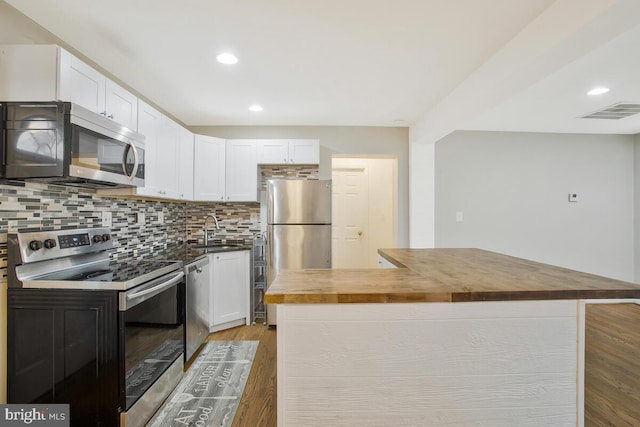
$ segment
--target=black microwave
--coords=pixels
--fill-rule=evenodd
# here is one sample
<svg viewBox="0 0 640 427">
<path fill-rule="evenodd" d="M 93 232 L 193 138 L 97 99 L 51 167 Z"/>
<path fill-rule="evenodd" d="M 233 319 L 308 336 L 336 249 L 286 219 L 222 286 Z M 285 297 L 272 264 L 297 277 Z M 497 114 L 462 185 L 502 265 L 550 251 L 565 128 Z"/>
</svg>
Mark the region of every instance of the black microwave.
<svg viewBox="0 0 640 427">
<path fill-rule="evenodd" d="M 1 104 L 2 130 L 2 172 L 7 179 L 44 181 L 48 183 L 96 188 L 107 188 L 144 186 L 145 161 L 144 136 L 118 124 L 110 119 L 72 103 L 64 102 L 7 102 Z"/>
</svg>

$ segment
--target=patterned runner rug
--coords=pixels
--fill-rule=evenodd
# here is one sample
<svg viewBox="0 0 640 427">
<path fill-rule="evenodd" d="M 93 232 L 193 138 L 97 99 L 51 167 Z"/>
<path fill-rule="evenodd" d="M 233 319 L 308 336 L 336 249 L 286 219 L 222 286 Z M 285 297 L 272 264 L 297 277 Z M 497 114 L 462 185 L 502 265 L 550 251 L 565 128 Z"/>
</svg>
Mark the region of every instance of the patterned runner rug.
<svg viewBox="0 0 640 427">
<path fill-rule="evenodd" d="M 146 426 L 153 427 L 184 426 L 230 426 L 232 422 L 244 389 L 258 345 L 260 341 L 212 341 L 206 344 L 181 381 L 163 405 Z"/>
</svg>

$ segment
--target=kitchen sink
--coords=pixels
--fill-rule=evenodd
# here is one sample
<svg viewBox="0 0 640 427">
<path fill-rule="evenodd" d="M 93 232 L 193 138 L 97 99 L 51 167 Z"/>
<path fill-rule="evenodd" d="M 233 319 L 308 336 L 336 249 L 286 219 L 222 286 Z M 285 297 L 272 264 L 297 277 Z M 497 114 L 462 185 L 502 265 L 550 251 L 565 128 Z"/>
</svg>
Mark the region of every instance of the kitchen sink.
<svg viewBox="0 0 640 427">
<path fill-rule="evenodd" d="M 246 245 L 226 244 L 211 244 L 207 245 L 197 245 L 191 246 L 196 249 L 201 249 L 209 251 L 223 251 L 231 249 L 241 248 L 245 246 Z"/>
</svg>

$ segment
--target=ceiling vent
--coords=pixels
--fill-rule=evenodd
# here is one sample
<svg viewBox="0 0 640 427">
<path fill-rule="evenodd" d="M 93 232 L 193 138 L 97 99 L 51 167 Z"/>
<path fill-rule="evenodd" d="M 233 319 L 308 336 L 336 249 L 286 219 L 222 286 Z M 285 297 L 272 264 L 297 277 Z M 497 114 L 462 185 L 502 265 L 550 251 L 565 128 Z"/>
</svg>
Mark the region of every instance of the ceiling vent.
<svg viewBox="0 0 640 427">
<path fill-rule="evenodd" d="M 617 120 L 634 115 L 640 113 L 640 104 L 627 103 L 621 102 L 605 108 L 601 110 L 593 112 L 587 115 L 581 117 L 581 118 L 592 119 L 600 119 Z"/>
</svg>

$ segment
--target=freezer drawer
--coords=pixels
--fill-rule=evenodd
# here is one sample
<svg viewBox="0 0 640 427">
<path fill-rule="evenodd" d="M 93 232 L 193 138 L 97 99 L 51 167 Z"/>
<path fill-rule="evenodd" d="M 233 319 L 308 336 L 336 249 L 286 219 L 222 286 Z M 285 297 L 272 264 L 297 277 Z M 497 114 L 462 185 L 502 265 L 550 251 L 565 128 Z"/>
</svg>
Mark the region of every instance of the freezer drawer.
<svg viewBox="0 0 640 427">
<path fill-rule="evenodd" d="M 331 268 L 331 247 L 332 243 L 331 236 L 331 225 L 267 225 L 267 269 L 268 285 L 272 283 L 280 269 L 329 268 Z M 276 325 L 275 305 L 267 305 L 267 324 Z"/>
<path fill-rule="evenodd" d="M 268 225 L 267 229 L 268 235 L 267 241 L 268 251 L 267 255 L 269 284 L 273 281 L 278 270 L 283 269 L 326 268 L 331 268 L 331 225 L 314 225 Z"/>
<path fill-rule="evenodd" d="M 332 220 L 331 205 L 332 197 L 331 180 L 267 180 L 267 197 L 268 201 L 267 218 L 267 224 L 330 224 Z"/>
</svg>

